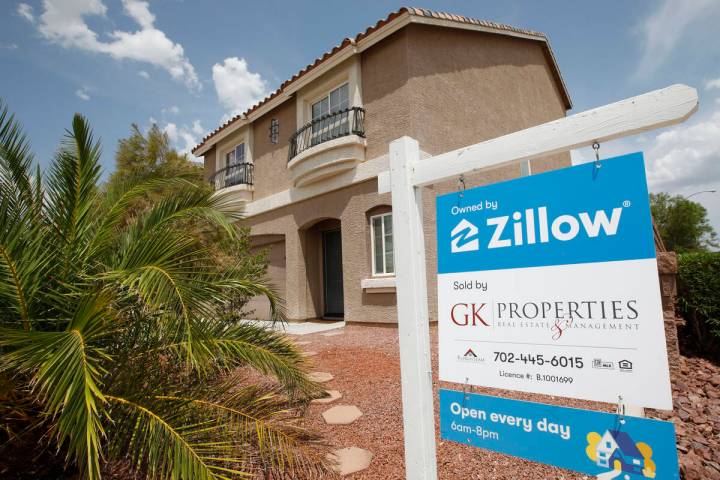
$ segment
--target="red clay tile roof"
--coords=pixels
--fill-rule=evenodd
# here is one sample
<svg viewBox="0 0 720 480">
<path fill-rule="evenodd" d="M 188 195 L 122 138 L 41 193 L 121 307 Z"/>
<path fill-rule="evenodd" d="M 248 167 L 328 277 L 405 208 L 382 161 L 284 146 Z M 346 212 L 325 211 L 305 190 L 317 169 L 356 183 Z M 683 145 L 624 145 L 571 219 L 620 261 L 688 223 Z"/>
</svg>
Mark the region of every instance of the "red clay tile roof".
<svg viewBox="0 0 720 480">
<path fill-rule="evenodd" d="M 365 31 L 357 34 L 353 39 L 345 38 L 341 43 L 322 55 L 290 78 L 282 83 L 279 88 L 244 112 L 233 117 L 205 136 L 200 144 L 193 148 L 193 153 L 202 147 L 206 142 L 232 124 L 253 112 L 282 93 L 288 86 L 349 45 L 354 44 L 369 36 L 381 28 L 407 13 L 410 15 L 473 25 L 538 37 L 548 42 L 547 36 L 543 33 L 519 28 L 508 25 L 447 13 L 412 7 L 403 7 L 398 10 L 389 14 L 385 19 L 381 19 L 373 26 L 368 27 Z M 559 71 L 557 71 L 558 81 L 561 85 L 562 94 L 566 97 L 566 107 L 571 108 L 570 99 Z M 553 55 L 548 43 L 549 55 Z M 553 57 L 552 61 L 556 63 Z"/>
</svg>

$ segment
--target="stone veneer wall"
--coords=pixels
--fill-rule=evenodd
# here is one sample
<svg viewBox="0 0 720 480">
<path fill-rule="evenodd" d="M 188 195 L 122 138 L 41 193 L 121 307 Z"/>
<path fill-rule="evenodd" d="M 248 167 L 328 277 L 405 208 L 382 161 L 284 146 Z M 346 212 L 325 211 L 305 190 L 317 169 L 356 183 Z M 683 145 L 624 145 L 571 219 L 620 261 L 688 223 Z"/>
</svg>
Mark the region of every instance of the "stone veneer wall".
<svg viewBox="0 0 720 480">
<path fill-rule="evenodd" d="M 671 376 L 677 376 L 680 372 L 680 358 L 675 307 L 677 288 L 676 289 L 677 258 L 675 252 L 657 251 L 657 260 L 664 320 L 669 366 L 670 366 Z"/>
</svg>

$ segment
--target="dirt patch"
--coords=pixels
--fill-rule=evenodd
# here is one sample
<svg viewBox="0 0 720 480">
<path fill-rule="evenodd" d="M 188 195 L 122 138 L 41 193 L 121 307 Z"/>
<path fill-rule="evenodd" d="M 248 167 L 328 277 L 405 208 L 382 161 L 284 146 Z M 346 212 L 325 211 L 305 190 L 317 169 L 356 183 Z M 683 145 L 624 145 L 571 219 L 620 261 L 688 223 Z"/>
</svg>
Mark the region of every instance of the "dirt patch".
<svg viewBox="0 0 720 480">
<path fill-rule="evenodd" d="M 404 461 L 400 377 L 397 329 L 357 325 L 346 326 L 342 334 L 328 337 L 321 334 L 305 335 L 296 339 L 312 343 L 304 347 L 319 353 L 310 359 L 316 369 L 332 373 L 336 378 L 325 384 L 326 388 L 341 391 L 344 404 L 356 405 L 364 415 L 351 425 L 327 425 L 320 415 L 332 405 L 310 405 L 305 424 L 322 434 L 335 449 L 354 446 L 370 450 L 374 455 L 369 469 L 345 477 L 354 480 L 379 480 L 404 479 Z M 682 470 L 687 480 L 720 479 L 720 467 L 717 462 L 720 448 L 720 388 L 710 382 L 720 371 L 716 365 L 700 360 L 682 358 L 682 367 L 687 376 L 674 384 L 675 410 L 672 414 L 647 410 L 648 417 L 674 420 L 678 431 L 678 442 Z M 438 474 L 442 479 L 588 479 L 583 475 L 489 451 L 438 440 Z M 475 392 L 546 403 L 614 412 L 614 405 L 514 392 L 476 388 Z M 436 399 L 438 387 L 457 388 L 454 384 L 439 384 L 437 377 L 437 328 L 431 328 L 433 356 L 433 381 Z M 690 413 L 699 423 L 682 420 L 683 411 Z M 436 432 L 439 429 L 436 404 Z"/>
</svg>

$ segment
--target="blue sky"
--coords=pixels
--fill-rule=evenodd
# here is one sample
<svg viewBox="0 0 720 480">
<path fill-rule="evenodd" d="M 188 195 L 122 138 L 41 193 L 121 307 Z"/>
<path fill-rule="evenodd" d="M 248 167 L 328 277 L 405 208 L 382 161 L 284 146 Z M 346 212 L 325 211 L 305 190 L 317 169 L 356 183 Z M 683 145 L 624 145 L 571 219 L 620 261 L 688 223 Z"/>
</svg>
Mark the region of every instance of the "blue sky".
<svg viewBox="0 0 720 480">
<path fill-rule="evenodd" d="M 205 0 L 23 0 L 6 0 L 0 8 L 0 95 L 24 125 L 40 163 L 47 164 L 74 112 L 85 114 L 104 143 L 103 164 L 106 173 L 112 170 L 117 140 L 127 135 L 133 121 L 145 129 L 153 120 L 166 130 L 179 150 L 187 150 L 229 115 L 246 108 L 343 38 L 355 35 L 403 4 L 391 1 L 351 2 L 309 1 L 305 2 Z M 559 2 L 513 1 L 491 2 L 425 1 L 419 6 L 541 31 L 549 36 L 577 112 L 675 83 L 686 83 L 699 89 L 701 110 L 685 124 L 601 146 L 603 156 L 642 149 L 646 152 L 651 190 L 687 195 L 704 189 L 720 189 L 720 50 L 716 31 L 720 18 L 720 2 L 713 0 L 660 0 L 652 1 Z M 709 209 L 713 224 L 720 231 L 720 193 L 694 196 Z M 590 160 L 592 153 L 585 149 L 572 153 L 576 161 Z"/>
</svg>

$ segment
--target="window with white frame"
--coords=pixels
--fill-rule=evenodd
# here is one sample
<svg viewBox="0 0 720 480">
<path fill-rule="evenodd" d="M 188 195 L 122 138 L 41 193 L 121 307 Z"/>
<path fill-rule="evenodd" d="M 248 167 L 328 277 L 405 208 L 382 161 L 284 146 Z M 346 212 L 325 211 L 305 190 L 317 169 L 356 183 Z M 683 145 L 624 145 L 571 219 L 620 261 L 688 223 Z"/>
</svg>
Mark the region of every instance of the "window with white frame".
<svg viewBox="0 0 720 480">
<path fill-rule="evenodd" d="M 324 97 L 312 104 L 311 108 L 312 124 L 312 136 L 314 144 L 340 135 L 347 134 L 348 124 L 348 112 L 341 113 L 349 108 L 349 85 L 346 83 L 331 91 Z M 339 114 L 333 116 L 330 114 Z"/>
<path fill-rule="evenodd" d="M 392 212 L 387 213 L 370 217 L 372 254 L 372 263 L 373 275 L 377 276 L 394 274 L 393 238 L 392 233 Z"/>
<path fill-rule="evenodd" d="M 245 144 L 241 143 L 231 150 L 225 154 L 225 168 L 235 165 L 240 164 L 245 162 Z"/>
</svg>

